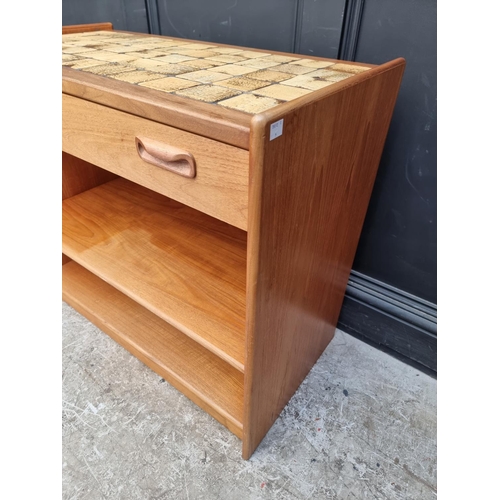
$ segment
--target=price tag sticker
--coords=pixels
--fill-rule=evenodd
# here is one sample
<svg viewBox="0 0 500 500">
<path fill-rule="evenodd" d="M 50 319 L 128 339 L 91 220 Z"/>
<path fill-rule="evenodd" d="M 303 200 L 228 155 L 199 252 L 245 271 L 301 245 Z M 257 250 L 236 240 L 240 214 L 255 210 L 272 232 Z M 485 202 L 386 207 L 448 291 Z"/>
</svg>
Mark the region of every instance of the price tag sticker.
<svg viewBox="0 0 500 500">
<path fill-rule="evenodd" d="M 278 121 L 271 124 L 270 131 L 270 139 L 271 141 L 282 135 L 283 131 L 283 124 L 284 120 L 282 119 Z"/>
</svg>

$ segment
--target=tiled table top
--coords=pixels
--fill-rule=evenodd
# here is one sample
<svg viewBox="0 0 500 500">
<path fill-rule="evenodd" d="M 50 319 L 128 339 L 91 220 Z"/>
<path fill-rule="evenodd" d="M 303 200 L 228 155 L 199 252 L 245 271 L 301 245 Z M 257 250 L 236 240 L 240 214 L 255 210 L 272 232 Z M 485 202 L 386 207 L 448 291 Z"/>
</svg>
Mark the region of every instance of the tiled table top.
<svg viewBox="0 0 500 500">
<path fill-rule="evenodd" d="M 343 80 L 368 69 L 368 67 L 308 59 L 300 55 L 286 56 L 237 48 L 223 47 L 209 43 L 205 44 L 195 43 L 188 40 L 177 40 L 109 31 L 101 31 L 63 35 L 62 52 L 62 65 L 78 70 L 95 74 L 181 96 L 253 114 L 258 113 L 316 90 Z"/>
</svg>

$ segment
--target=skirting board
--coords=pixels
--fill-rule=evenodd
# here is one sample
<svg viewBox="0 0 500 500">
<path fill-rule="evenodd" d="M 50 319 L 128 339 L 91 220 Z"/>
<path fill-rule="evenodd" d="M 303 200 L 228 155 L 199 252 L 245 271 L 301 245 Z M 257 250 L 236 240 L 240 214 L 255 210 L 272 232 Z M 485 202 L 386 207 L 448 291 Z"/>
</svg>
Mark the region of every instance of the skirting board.
<svg viewBox="0 0 500 500">
<path fill-rule="evenodd" d="M 345 297 L 338 324 L 338 328 L 369 343 L 378 347 L 427 373 L 436 376 L 437 370 L 437 309 L 435 304 L 430 303 L 396 288 L 352 270 L 348 284 Z"/>
</svg>

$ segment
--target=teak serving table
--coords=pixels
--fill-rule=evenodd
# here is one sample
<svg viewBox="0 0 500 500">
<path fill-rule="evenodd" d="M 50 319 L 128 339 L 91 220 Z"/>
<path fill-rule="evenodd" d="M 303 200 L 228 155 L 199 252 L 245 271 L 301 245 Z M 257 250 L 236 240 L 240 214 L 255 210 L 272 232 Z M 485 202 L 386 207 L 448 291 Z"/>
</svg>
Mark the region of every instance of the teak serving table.
<svg viewBox="0 0 500 500">
<path fill-rule="evenodd" d="M 113 31 L 104 26 L 70 27 L 63 36 L 63 210 L 63 299 L 243 440 L 243 458 L 249 458 L 333 337 L 405 64 L 402 58 L 377 66 L 164 37 Z"/>
</svg>

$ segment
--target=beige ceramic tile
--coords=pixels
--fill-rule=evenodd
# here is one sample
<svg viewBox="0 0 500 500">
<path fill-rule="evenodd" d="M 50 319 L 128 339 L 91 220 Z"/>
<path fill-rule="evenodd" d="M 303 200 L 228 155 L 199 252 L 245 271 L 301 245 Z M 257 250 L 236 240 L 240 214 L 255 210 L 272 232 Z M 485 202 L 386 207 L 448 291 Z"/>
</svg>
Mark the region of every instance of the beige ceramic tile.
<svg viewBox="0 0 500 500">
<path fill-rule="evenodd" d="M 356 74 L 364 72 L 370 69 L 371 68 L 366 67 L 351 65 L 342 63 L 338 63 L 330 67 L 332 68 L 332 69 L 349 73 L 353 73 Z"/>
<path fill-rule="evenodd" d="M 137 50 L 141 50 L 152 49 L 159 44 L 155 41 L 148 38 L 139 38 L 136 40 L 130 40 L 126 43 L 137 48 Z"/>
<path fill-rule="evenodd" d="M 137 70 L 139 71 L 132 71 L 118 74 L 114 75 L 109 75 L 114 79 L 130 83 L 135 83 L 135 84 L 152 80 L 156 80 L 162 76 L 160 74 L 148 71 L 143 71 Z"/>
<path fill-rule="evenodd" d="M 180 95 L 194 99 L 206 102 L 217 102 L 223 99 L 226 99 L 241 93 L 235 90 L 215 85 L 206 86 L 208 85 L 199 85 L 199 86 L 176 92 L 177 95 Z"/>
<path fill-rule="evenodd" d="M 198 85 L 196 82 L 192 82 L 188 80 L 172 77 L 168 77 L 161 79 L 144 82 L 139 85 L 158 90 L 169 92 L 171 92 L 191 87 Z"/>
<path fill-rule="evenodd" d="M 239 63 L 239 62 L 247 60 L 246 58 L 242 57 L 238 54 L 239 55 L 227 54 L 221 54 L 219 55 L 218 55 L 207 58 L 208 60 L 212 60 L 217 62 L 230 63 Z"/>
<path fill-rule="evenodd" d="M 136 47 L 128 45 L 115 45 L 113 46 L 109 46 L 105 47 L 105 50 L 108 51 L 118 53 L 124 53 L 126 54 L 131 52 L 135 52 L 137 51 Z"/>
<path fill-rule="evenodd" d="M 172 43 L 173 41 L 172 39 L 165 37 L 159 37 L 151 36 L 143 37 L 139 36 L 135 39 L 137 43 L 139 43 L 158 44 L 163 43 Z"/>
<path fill-rule="evenodd" d="M 234 48 L 224 47 L 213 46 L 212 50 L 217 52 L 221 54 L 237 54 L 243 52 L 243 49 L 238 49 Z"/>
<path fill-rule="evenodd" d="M 211 68 L 224 65 L 224 63 L 219 63 L 215 61 L 209 61 L 205 59 L 194 59 L 190 61 L 189 60 L 189 65 L 193 67 L 194 68 L 204 69 Z"/>
<path fill-rule="evenodd" d="M 130 64 L 140 69 L 144 69 L 164 74 L 173 75 L 178 75 L 191 72 L 197 69 L 187 64 L 172 64 L 164 63 L 162 64 L 157 61 L 153 62 L 153 60 L 141 59 L 143 60 L 139 60 L 130 62 Z"/>
<path fill-rule="evenodd" d="M 102 64 L 99 66 L 94 66 L 85 68 L 85 72 L 90 72 L 98 75 L 105 76 L 116 74 L 128 71 L 135 71 L 136 68 L 123 65 L 118 65 L 111 63 L 107 64 Z"/>
<path fill-rule="evenodd" d="M 167 64 L 166 63 L 159 61 L 155 59 L 143 58 L 139 58 L 129 62 L 129 64 L 135 66 L 139 68 L 151 69 L 160 66 L 164 66 Z"/>
<path fill-rule="evenodd" d="M 150 50 L 151 48 L 151 44 L 143 43 L 135 43 L 132 41 L 133 42 L 128 42 L 130 47 L 136 51 L 138 52 L 143 51 Z"/>
<path fill-rule="evenodd" d="M 241 48 L 233 48 L 188 41 L 102 31 L 63 36 L 63 65 L 79 70 L 110 77 L 125 82 L 176 94 L 201 101 L 212 103 L 249 113 L 258 113 L 284 102 L 294 99 L 369 69 L 361 66 L 282 55 Z"/>
<path fill-rule="evenodd" d="M 221 101 L 218 104 L 225 107 L 253 114 L 259 113 L 274 107 L 279 104 L 279 101 L 271 98 L 258 96 L 251 94 L 241 94 L 241 95 Z"/>
<path fill-rule="evenodd" d="M 275 55 L 271 55 L 269 59 L 279 63 L 286 63 L 299 60 L 299 59 L 300 58 L 291 56 Z"/>
<path fill-rule="evenodd" d="M 255 72 L 247 74 L 249 78 L 257 79 L 272 82 L 278 82 L 286 80 L 291 78 L 291 75 L 286 73 L 278 72 L 271 69 L 265 69 L 267 70 L 262 70 Z"/>
<path fill-rule="evenodd" d="M 317 69 L 312 71 L 307 74 L 307 77 L 312 78 L 319 78 L 323 79 L 327 77 L 331 76 L 335 73 L 333 69 L 327 68 L 325 69 Z"/>
<path fill-rule="evenodd" d="M 89 52 L 95 52 L 95 49 L 87 47 L 80 47 L 77 46 L 69 48 L 63 49 L 63 53 L 68 54 L 81 54 Z"/>
<path fill-rule="evenodd" d="M 63 39 L 65 37 L 73 37 L 78 36 L 79 39 L 86 38 L 92 38 L 105 35 L 106 33 L 109 34 L 109 31 L 103 30 L 97 30 L 99 31 L 94 31 L 78 33 L 78 34 L 73 33 L 71 34 L 63 35 Z"/>
<path fill-rule="evenodd" d="M 271 83 L 267 81 L 259 80 L 248 78 L 244 76 L 239 76 L 241 77 L 236 77 L 226 80 L 219 82 L 218 85 L 235 89 L 243 91 L 250 91 L 266 86 Z"/>
<path fill-rule="evenodd" d="M 309 73 L 315 70 L 314 69 L 314 68 L 297 65 L 289 64 L 284 64 L 276 66 L 272 69 L 275 71 L 280 71 L 278 72 L 288 73 L 292 75 L 299 75 Z"/>
<path fill-rule="evenodd" d="M 107 64 L 102 64 L 99 66 L 91 66 L 87 68 L 81 68 L 90 73 L 94 73 L 96 75 L 108 76 L 109 75 L 116 75 L 119 73 L 124 73 L 127 71 L 137 71 L 133 66 L 128 66 L 124 64 L 116 64 L 111 63 Z"/>
<path fill-rule="evenodd" d="M 295 87 L 299 87 L 311 90 L 317 90 L 325 87 L 332 84 L 332 81 L 327 81 L 316 79 L 307 75 L 300 75 L 284 82 L 283 81 L 283 85 L 286 85 Z"/>
<path fill-rule="evenodd" d="M 249 59 L 238 64 L 244 65 L 242 66 L 252 67 L 256 69 L 264 69 L 272 67 L 275 67 L 280 65 L 281 64 L 277 62 L 272 60 L 266 60 L 269 58 L 263 58 L 259 59 Z"/>
<path fill-rule="evenodd" d="M 288 86 L 280 84 L 276 84 L 262 88 L 253 91 L 254 94 L 273 98 L 286 101 L 289 101 L 308 94 L 311 93 L 311 90 L 295 87 Z"/>
<path fill-rule="evenodd" d="M 182 74 L 182 78 L 201 83 L 207 84 L 219 81 L 220 80 L 228 80 L 228 75 L 224 73 L 218 73 L 215 71 L 200 70 L 196 71 Z"/>
<path fill-rule="evenodd" d="M 237 76 L 243 75 L 249 73 L 255 72 L 255 68 L 248 67 L 232 64 L 225 65 L 219 66 L 215 68 L 209 68 L 208 71 L 215 71 L 228 74 L 228 75 Z"/>
<path fill-rule="evenodd" d="M 122 33 L 114 31 L 106 30 L 100 30 L 102 31 L 92 32 L 86 32 L 90 34 L 93 33 L 99 34 L 97 35 L 105 37 L 111 37 L 114 39 L 136 39 L 137 35 L 135 34 L 126 33 Z"/>
<path fill-rule="evenodd" d="M 331 61 L 323 61 L 307 59 L 299 59 L 299 60 L 291 62 L 290 64 L 294 64 L 307 67 L 314 68 L 325 68 L 332 65 Z"/>
<path fill-rule="evenodd" d="M 353 74 L 351 73 L 333 71 L 332 70 L 331 75 L 325 77 L 325 80 L 332 82 L 338 82 L 344 80 L 353 76 Z"/>
<path fill-rule="evenodd" d="M 155 50 L 161 52 L 162 52 L 163 55 L 167 55 L 176 54 L 184 48 L 181 46 L 171 46 L 167 47 L 154 44 L 156 45 L 152 45 L 148 48 L 151 50 Z"/>
<path fill-rule="evenodd" d="M 103 61 L 114 62 L 126 62 L 131 61 L 137 58 L 123 54 L 117 54 L 112 52 L 100 51 L 94 51 L 89 57 L 99 60 Z"/>
<path fill-rule="evenodd" d="M 66 63 L 64 63 L 65 66 L 69 66 L 73 68 L 74 69 L 79 69 L 86 70 L 86 68 L 88 68 L 96 66 L 102 66 L 103 62 L 93 59 L 82 59 L 74 61 L 73 61 Z"/>
<path fill-rule="evenodd" d="M 88 44 L 82 45 L 79 46 L 83 47 L 87 47 L 96 50 L 103 51 L 101 50 L 107 51 L 107 49 L 110 45 L 111 44 L 103 43 L 93 42 Z M 114 43 L 113 45 L 110 46 L 114 46 Z"/>
<path fill-rule="evenodd" d="M 238 55 L 242 57 L 250 59 L 257 58 L 262 58 L 267 57 L 272 55 L 269 53 L 255 51 L 247 50 L 243 50 L 242 52 L 238 52 Z"/>
<path fill-rule="evenodd" d="M 353 74 L 345 72 L 332 70 L 334 69 L 326 68 L 328 69 L 324 69 L 316 70 L 307 74 L 307 77 L 317 79 L 326 80 L 332 82 L 336 82 L 341 81 L 354 75 Z"/>
<path fill-rule="evenodd" d="M 198 69 L 189 64 L 192 61 L 187 61 L 189 62 L 178 64 L 168 64 L 164 66 L 161 66 L 156 69 L 152 69 L 155 71 L 168 74 L 178 76 L 176 75 L 181 75 L 195 71 Z"/>
<path fill-rule="evenodd" d="M 212 51 L 208 49 L 200 50 L 188 49 L 178 48 L 176 51 L 174 48 L 176 54 L 192 57 L 199 59 L 200 58 L 212 57 L 214 56 L 221 55 L 216 52 Z"/>
<path fill-rule="evenodd" d="M 184 42 L 180 42 L 171 40 L 167 40 L 163 41 L 164 40 L 159 40 L 158 42 L 153 45 L 157 48 L 165 47 L 163 48 L 174 47 L 178 47 L 190 45 L 190 43 Z"/>
<path fill-rule="evenodd" d="M 112 49 L 127 46 L 124 44 L 120 44 L 119 42 L 118 44 L 116 40 L 114 41 L 108 42 L 98 41 L 88 42 L 84 45 L 89 46 L 96 46 L 101 50 L 109 51 L 107 50 L 110 48 Z"/>
<path fill-rule="evenodd" d="M 62 56 L 62 61 L 64 65 L 64 62 L 76 61 L 82 58 L 79 57 L 74 55 L 66 54 L 63 53 Z M 227 74 L 226 77 L 227 79 Z"/>
<path fill-rule="evenodd" d="M 199 50 L 210 49 L 217 47 L 216 45 L 210 44 L 197 43 L 189 42 L 180 42 L 185 49 Z"/>
<path fill-rule="evenodd" d="M 150 59 L 165 55 L 165 54 L 159 51 L 151 50 L 141 50 L 143 51 L 135 52 L 128 52 L 127 55 L 135 57 L 139 59 Z"/>
<path fill-rule="evenodd" d="M 194 59 L 194 58 L 187 56 L 183 56 L 175 54 L 172 54 L 155 58 L 163 63 L 179 63 L 188 61 Z"/>
<path fill-rule="evenodd" d="M 81 38 L 76 39 L 64 38 L 63 36 L 63 43 L 69 45 L 73 47 L 85 47 L 94 43 L 100 43 L 100 42 L 96 40 L 95 42 L 86 40 Z"/>
</svg>

